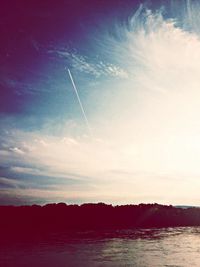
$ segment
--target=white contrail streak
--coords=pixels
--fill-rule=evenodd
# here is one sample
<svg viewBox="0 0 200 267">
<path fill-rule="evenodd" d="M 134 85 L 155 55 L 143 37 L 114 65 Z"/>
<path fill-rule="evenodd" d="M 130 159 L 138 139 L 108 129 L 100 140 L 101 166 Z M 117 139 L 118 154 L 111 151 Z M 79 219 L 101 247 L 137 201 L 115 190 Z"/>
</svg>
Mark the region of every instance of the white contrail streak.
<svg viewBox="0 0 200 267">
<path fill-rule="evenodd" d="M 92 137 L 92 133 L 90 125 L 85 112 L 80 98 L 78 92 L 77 88 L 75 84 L 71 73 L 69 69 L 68 70 L 69 76 L 71 80 L 72 84 L 73 87 L 77 97 L 81 110 L 87 126 L 89 132 Z"/>
</svg>

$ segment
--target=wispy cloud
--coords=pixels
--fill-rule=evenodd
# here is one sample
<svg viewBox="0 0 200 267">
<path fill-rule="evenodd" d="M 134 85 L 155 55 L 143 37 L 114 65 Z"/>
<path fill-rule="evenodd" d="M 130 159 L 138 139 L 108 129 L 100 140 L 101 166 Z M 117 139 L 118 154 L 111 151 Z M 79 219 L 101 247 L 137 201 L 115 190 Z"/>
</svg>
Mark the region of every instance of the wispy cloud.
<svg viewBox="0 0 200 267">
<path fill-rule="evenodd" d="M 72 67 L 78 71 L 83 73 L 90 74 L 96 77 L 104 76 L 108 76 L 119 78 L 124 78 L 124 79 L 128 78 L 128 72 L 119 66 L 106 62 L 99 60 L 99 59 L 95 61 L 95 63 L 91 62 L 91 58 L 90 60 L 87 56 L 80 55 L 80 54 L 63 49 L 64 50 L 55 49 L 53 50 L 49 50 L 48 53 L 59 57 L 63 59 L 67 59 Z"/>
<path fill-rule="evenodd" d="M 4 177 L 0 177 L 0 187 L 4 189 L 5 188 L 14 188 L 19 189 L 22 185 L 22 188 L 24 184 L 20 181 Z"/>
</svg>

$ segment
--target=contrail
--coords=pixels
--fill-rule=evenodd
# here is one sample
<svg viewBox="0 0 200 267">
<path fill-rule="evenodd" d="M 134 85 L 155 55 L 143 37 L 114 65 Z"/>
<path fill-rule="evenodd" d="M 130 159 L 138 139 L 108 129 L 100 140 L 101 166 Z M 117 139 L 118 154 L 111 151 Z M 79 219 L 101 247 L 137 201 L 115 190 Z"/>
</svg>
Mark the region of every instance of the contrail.
<svg viewBox="0 0 200 267">
<path fill-rule="evenodd" d="M 92 137 L 92 133 L 90 125 L 85 112 L 80 98 L 78 92 L 77 88 L 74 82 L 72 75 L 70 71 L 70 69 L 68 69 L 69 76 L 71 80 L 73 88 L 76 94 L 81 110 L 87 126 L 89 132 Z"/>
</svg>

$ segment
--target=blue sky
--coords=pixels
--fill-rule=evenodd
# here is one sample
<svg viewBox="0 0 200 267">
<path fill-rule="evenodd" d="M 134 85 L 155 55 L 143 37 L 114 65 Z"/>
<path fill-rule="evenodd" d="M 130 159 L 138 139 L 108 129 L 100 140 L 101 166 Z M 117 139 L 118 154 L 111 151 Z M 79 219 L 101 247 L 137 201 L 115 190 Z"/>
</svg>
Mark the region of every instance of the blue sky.
<svg viewBox="0 0 200 267">
<path fill-rule="evenodd" d="M 200 53 L 198 1 L 159 1 L 93 1 L 65 1 L 41 3 L 37 1 L 10 1 L 2 5 L 0 20 L 2 40 L 0 46 L 0 71 L 1 75 L 0 84 L 1 93 L 0 102 L 0 204 L 26 204 L 64 201 L 70 203 L 97 202 L 101 201 L 114 204 L 127 203 L 154 202 L 170 204 L 199 204 L 198 190 L 200 183 L 200 170 L 199 166 L 200 150 L 199 134 L 200 130 L 199 117 Z M 88 129 L 67 71 L 68 67 L 72 73 L 92 134 Z"/>
</svg>

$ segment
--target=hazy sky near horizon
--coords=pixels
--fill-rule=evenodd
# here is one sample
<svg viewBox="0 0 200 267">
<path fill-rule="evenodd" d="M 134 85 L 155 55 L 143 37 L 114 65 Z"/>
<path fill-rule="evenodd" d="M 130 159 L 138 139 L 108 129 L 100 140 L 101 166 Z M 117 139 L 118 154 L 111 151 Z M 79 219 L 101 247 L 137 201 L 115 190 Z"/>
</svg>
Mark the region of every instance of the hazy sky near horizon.
<svg viewBox="0 0 200 267">
<path fill-rule="evenodd" d="M 200 28 L 200 5 L 198 1 L 171 1 L 92 0 L 78 1 L 26 1 L 8 1 L 1 5 L 0 18 L 0 31 L 1 35 L 0 54 L 0 204 L 26 204 L 64 201 L 68 203 L 103 202 L 116 204 L 127 203 L 154 202 L 169 204 L 179 204 L 198 205 L 200 200 L 199 196 L 200 180 Z M 68 67 L 72 73 L 92 134 L 88 129 L 67 71 Z"/>
</svg>

